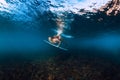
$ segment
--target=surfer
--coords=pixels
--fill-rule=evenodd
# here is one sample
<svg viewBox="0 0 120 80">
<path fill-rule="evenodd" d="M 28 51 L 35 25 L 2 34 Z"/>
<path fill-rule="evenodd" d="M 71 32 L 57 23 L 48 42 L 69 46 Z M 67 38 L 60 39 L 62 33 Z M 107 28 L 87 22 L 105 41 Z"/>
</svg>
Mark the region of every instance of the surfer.
<svg viewBox="0 0 120 80">
<path fill-rule="evenodd" d="M 52 37 L 48 37 L 49 42 L 51 42 L 53 44 L 57 44 L 57 47 L 59 47 L 61 43 L 61 36 L 60 35 L 56 35 Z"/>
<path fill-rule="evenodd" d="M 67 49 L 62 47 L 61 46 L 61 41 L 62 43 L 61 39 L 62 40 L 60 35 L 56 35 L 52 37 L 48 37 L 48 41 L 46 40 L 44 40 L 45 42 L 53 46 L 63 50 L 67 51 Z"/>
</svg>

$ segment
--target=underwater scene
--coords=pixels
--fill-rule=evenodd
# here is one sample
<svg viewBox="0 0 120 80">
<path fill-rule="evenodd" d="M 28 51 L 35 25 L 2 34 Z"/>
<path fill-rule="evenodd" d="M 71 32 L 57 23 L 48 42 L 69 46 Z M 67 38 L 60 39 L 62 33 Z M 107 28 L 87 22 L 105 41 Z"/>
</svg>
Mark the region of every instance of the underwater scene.
<svg viewBox="0 0 120 80">
<path fill-rule="evenodd" d="M 120 0 L 0 0 L 0 80 L 120 80 L 120 22 Z"/>
</svg>

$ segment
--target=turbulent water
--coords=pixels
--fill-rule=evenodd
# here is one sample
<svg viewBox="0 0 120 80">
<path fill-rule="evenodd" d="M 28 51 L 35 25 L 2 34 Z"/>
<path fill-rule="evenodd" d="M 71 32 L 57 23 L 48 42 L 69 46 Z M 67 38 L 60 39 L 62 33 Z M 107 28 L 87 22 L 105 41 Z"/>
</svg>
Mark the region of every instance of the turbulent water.
<svg viewBox="0 0 120 80">
<path fill-rule="evenodd" d="M 72 1 L 66 0 L 58 0 L 60 1 L 54 0 L 1 0 L 0 3 L 0 7 L 1 15 L 4 16 L 11 17 L 11 19 L 15 20 L 19 20 L 17 21 L 22 20 L 22 22 L 24 18 L 24 21 L 28 21 L 33 20 L 36 16 L 37 18 L 40 14 L 44 14 L 45 11 L 50 11 L 55 14 L 59 14 L 60 12 L 64 13 L 67 12 L 69 14 L 71 12 L 75 14 L 81 15 L 83 13 L 80 13 L 80 10 L 83 9 L 88 12 L 94 12 L 94 9 L 98 9 L 100 8 L 110 1 L 111 0 L 105 0 L 107 1 L 102 0 L 96 1 L 98 0 L 73 0 L 75 1 L 71 0 Z"/>
</svg>

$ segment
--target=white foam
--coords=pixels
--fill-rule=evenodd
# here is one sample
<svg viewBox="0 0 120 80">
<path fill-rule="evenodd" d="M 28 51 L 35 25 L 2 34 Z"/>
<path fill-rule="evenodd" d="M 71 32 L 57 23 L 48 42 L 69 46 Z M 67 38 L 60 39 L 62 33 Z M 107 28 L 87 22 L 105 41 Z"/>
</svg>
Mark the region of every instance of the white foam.
<svg viewBox="0 0 120 80">
<path fill-rule="evenodd" d="M 85 13 L 80 13 L 78 12 L 82 9 L 92 12 L 93 12 L 94 7 L 95 9 L 99 9 L 100 7 L 106 5 L 104 4 L 109 3 L 107 2 L 112 0 L 49 0 L 49 2 L 46 1 L 48 0 L 39 0 L 37 1 L 41 4 L 39 5 L 38 6 L 35 2 L 35 0 L 26 0 L 26 2 L 21 2 L 18 0 L 10 0 L 10 2 L 6 2 L 6 0 L 0 0 L 0 12 L 2 12 L 4 13 L 5 12 L 12 14 L 15 16 L 15 19 L 25 18 L 24 19 L 25 20 L 30 20 L 30 18 L 39 15 L 37 14 L 41 14 L 36 12 L 41 12 L 41 13 L 48 10 L 48 9 L 52 12 L 56 14 L 62 15 L 60 14 L 66 12 L 64 11 L 69 12 L 73 12 L 75 14 L 83 14 Z M 2 13 L 0 13 L 1 15 Z M 23 19 L 20 19 L 22 20 L 23 20 Z"/>
<path fill-rule="evenodd" d="M 103 6 L 110 1 L 112 0 L 63 0 L 59 1 L 55 0 L 51 0 L 52 3 L 50 4 L 55 5 L 59 7 L 52 7 L 51 5 L 50 10 L 53 12 L 58 12 L 71 11 L 75 13 L 78 13 L 80 9 L 82 9 L 92 12 L 94 8 L 95 9 L 98 9 Z"/>
</svg>

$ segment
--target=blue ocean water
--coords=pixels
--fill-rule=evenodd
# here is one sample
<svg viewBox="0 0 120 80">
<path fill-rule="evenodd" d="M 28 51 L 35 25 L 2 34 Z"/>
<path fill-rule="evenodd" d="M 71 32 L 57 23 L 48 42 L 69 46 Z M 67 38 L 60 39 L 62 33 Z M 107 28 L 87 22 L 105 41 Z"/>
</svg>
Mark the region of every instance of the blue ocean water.
<svg viewBox="0 0 120 80">
<path fill-rule="evenodd" d="M 33 60 L 41 58 L 41 55 L 49 56 L 54 54 L 63 53 L 67 54 L 72 53 L 77 53 L 81 54 L 84 49 L 86 52 L 87 50 L 96 51 L 96 55 L 105 54 L 106 58 L 110 55 L 114 55 L 115 58 L 118 58 L 120 45 L 120 32 L 119 34 L 120 27 L 119 29 L 120 24 L 119 15 L 117 16 L 111 17 L 107 16 L 103 13 L 101 13 L 91 14 L 90 19 L 85 17 L 89 15 L 88 14 L 84 15 L 79 15 L 72 13 L 67 13 L 68 15 L 72 15 L 71 19 L 66 19 L 69 20 L 66 24 L 69 23 L 70 28 L 69 30 L 65 29 L 65 34 L 67 34 L 73 36 L 73 38 L 63 38 L 65 46 L 61 46 L 68 49 L 68 51 L 65 51 L 55 47 L 51 46 L 43 41 L 47 40 L 49 36 L 51 36 L 55 34 L 51 29 L 56 29 L 57 26 L 55 20 L 60 14 L 56 16 L 57 12 L 53 12 L 49 10 L 50 6 L 57 7 L 49 3 L 52 3 L 52 1 L 42 0 L 36 1 L 38 0 L 12 0 L 14 1 L 8 0 L 2 0 L 0 6 L 0 54 L 2 58 L 0 59 L 5 60 L 9 60 L 8 57 L 11 59 L 14 57 L 16 60 L 16 57 L 21 57 L 20 59 L 25 58 L 23 59 Z M 99 18 L 103 17 L 103 21 L 99 22 L 98 19 Z M 85 54 L 91 54 L 93 52 L 89 52 Z M 97 53 L 100 52 L 102 53 Z"/>
</svg>

